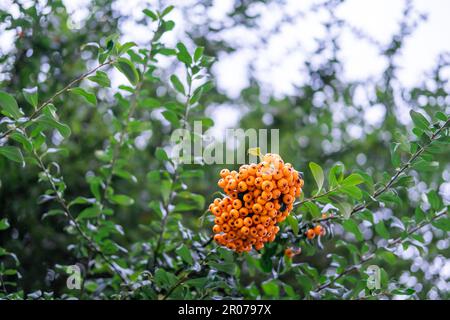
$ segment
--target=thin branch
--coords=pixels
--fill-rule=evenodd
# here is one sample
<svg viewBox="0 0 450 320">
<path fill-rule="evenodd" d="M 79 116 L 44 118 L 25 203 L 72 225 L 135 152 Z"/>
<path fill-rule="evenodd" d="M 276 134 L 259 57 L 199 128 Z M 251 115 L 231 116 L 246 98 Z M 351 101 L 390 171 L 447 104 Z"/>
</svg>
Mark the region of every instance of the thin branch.
<svg viewBox="0 0 450 320">
<path fill-rule="evenodd" d="M 335 187 L 337 188 L 333 188 L 328 191 L 321 194 L 317 195 L 311 197 L 298 202 L 294 203 L 294 206 L 299 206 L 307 202 L 311 202 L 318 199 L 326 196 L 334 192 L 339 190 L 339 187 Z"/>
<path fill-rule="evenodd" d="M 190 275 L 195 272 L 197 271 L 193 270 L 190 270 L 175 283 L 167 292 L 163 297 L 162 300 L 165 300 L 170 297 L 171 294 L 181 285 L 190 278 Z M 200 266 L 204 265 L 211 254 L 211 252 L 210 252 L 199 262 Z"/>
<path fill-rule="evenodd" d="M 39 166 L 44 173 L 50 184 L 52 189 L 56 196 L 56 199 L 63 209 L 66 216 L 69 220 L 75 227 L 77 231 L 87 242 L 89 246 L 95 253 L 99 254 L 102 258 L 111 268 L 122 280 L 126 284 L 128 284 L 128 280 L 117 267 L 101 250 L 95 243 L 83 230 L 78 222 L 71 213 L 66 201 L 63 197 L 53 181 L 52 177 L 48 171 L 41 158 L 38 154 L 35 149 L 32 150 L 33 154 L 37 161 Z"/>
<path fill-rule="evenodd" d="M 411 156 L 407 162 L 403 164 L 391 178 L 387 184 L 374 192 L 371 197 L 372 199 L 376 199 L 382 194 L 389 190 L 400 176 L 401 174 L 405 172 L 420 155 L 437 139 L 438 139 L 442 132 L 446 127 L 450 125 L 450 118 L 437 130 L 433 134 L 430 138 L 429 142 L 423 146 L 420 146 L 418 150 Z M 368 203 L 359 204 L 353 207 L 352 211 L 350 212 L 350 216 L 351 216 L 365 209 L 369 206 L 370 202 L 366 202 Z M 334 215 L 328 217 L 312 220 L 315 222 L 319 222 L 331 220 L 336 219 L 342 219 L 341 216 Z"/>
<path fill-rule="evenodd" d="M 162 244 L 163 237 L 165 232 L 165 230 L 170 212 L 168 205 L 164 205 L 165 210 L 166 214 L 163 219 L 161 223 L 161 230 L 159 234 L 156 248 L 155 248 L 153 256 L 152 268 L 155 266 Z M 187 127 L 189 113 L 189 109 L 192 90 L 192 84 L 190 81 L 188 84 L 188 91 L 186 95 L 186 100 L 184 105 L 185 109 L 185 112 L 183 120 L 182 130 L 185 130 Z M 174 175 L 172 186 L 176 185 L 179 178 L 179 176 L 176 169 Z M 175 195 L 174 191 L 172 190 L 170 198 L 172 200 Z M 150 267 L 150 257 L 147 264 Z"/>
<path fill-rule="evenodd" d="M 115 62 L 114 60 L 108 60 L 85 73 L 73 80 L 67 85 L 63 88 L 58 91 L 52 96 L 44 102 L 28 117 L 26 121 L 19 123 L 14 127 L 8 130 L 0 135 L 0 140 L 9 136 L 13 132 L 21 128 L 26 127 L 27 124 L 31 123 L 34 119 L 38 117 L 44 108 L 53 102 L 56 98 L 70 89 L 76 84 L 106 65 L 109 65 Z"/>
<path fill-rule="evenodd" d="M 364 263 L 376 257 L 376 253 L 372 252 L 361 259 L 358 263 L 351 266 L 346 269 L 331 280 L 324 284 L 317 287 L 314 291 L 319 292 L 324 289 L 329 287 L 342 277 L 354 271 L 359 269 Z M 413 234 L 425 226 L 430 224 L 437 219 L 447 214 L 447 209 L 439 213 L 427 221 L 423 221 L 415 227 L 410 230 L 404 235 L 398 238 L 392 242 L 388 244 L 386 248 L 392 248 L 402 243 L 410 237 Z"/>
</svg>

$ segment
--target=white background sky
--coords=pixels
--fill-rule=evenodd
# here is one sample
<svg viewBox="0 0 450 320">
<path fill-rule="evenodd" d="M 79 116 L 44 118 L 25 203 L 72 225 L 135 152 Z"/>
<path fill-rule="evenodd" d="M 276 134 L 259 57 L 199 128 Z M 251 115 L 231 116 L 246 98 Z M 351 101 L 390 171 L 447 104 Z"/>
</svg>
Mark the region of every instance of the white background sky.
<svg viewBox="0 0 450 320">
<path fill-rule="evenodd" d="M 279 33 L 275 34 L 270 30 L 280 19 L 296 15 L 297 12 L 306 10 L 318 0 L 286 0 L 285 4 L 253 5 L 252 10 L 261 14 L 257 29 L 248 29 L 239 26 L 219 35 L 241 49 L 232 54 L 222 54 L 214 68 L 219 88 L 232 97 L 237 97 L 242 89 L 248 85 L 248 67 L 251 62 L 267 93 L 282 96 L 293 92 L 294 84 L 301 84 L 303 79 L 302 70 L 304 61 L 315 48 L 315 37 L 322 37 L 325 31 L 320 22 L 328 18 L 324 11 L 312 12 L 289 23 L 283 25 Z M 439 54 L 450 50 L 450 39 L 446 40 L 450 26 L 450 0 L 412 0 L 417 12 L 426 13 L 428 17 L 407 41 L 398 62 L 401 68 L 398 75 L 403 84 L 412 85 L 422 80 L 424 73 L 433 67 Z M 391 36 L 396 32 L 405 2 L 404 0 L 346 0 L 335 14 L 382 43 L 388 43 Z M 351 32 L 345 32 L 340 36 L 341 56 L 345 68 L 342 76 L 346 79 L 357 80 L 379 75 L 386 63 L 375 47 L 366 41 L 357 40 Z M 157 5 L 158 1 L 148 0 L 117 0 L 114 8 L 125 14 L 137 17 L 142 17 L 141 9 Z M 144 43 L 151 35 L 145 27 L 136 25 L 131 21 L 125 21 L 120 25 L 125 39 Z M 89 13 L 86 6 L 91 0 L 63 0 L 71 14 L 75 25 L 82 26 Z M 229 20 L 226 13 L 231 9 L 232 0 L 214 0 L 214 5 L 206 14 L 210 17 L 225 23 Z M 165 39 L 170 43 L 175 43 L 178 38 L 183 38 L 186 25 L 180 11 L 176 9 L 168 16 L 177 22 L 176 30 Z M 11 50 L 11 42 L 14 32 L 5 32 L 0 29 L 0 53 Z M 200 24 L 205 13 L 192 7 L 189 18 Z M 165 1 L 179 7 L 191 7 L 193 0 Z M 267 47 L 256 52 L 253 48 L 263 36 L 268 42 Z M 11 4 L 13 0 L 0 0 L 0 8 L 7 8 L 13 12 L 17 12 Z"/>
</svg>

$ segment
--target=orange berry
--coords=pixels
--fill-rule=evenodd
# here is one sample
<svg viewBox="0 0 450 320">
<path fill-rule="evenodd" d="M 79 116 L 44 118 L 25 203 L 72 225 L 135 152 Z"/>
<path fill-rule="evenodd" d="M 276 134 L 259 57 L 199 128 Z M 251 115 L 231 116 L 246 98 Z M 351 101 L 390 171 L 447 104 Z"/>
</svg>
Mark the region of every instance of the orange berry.
<svg viewBox="0 0 450 320">
<path fill-rule="evenodd" d="M 259 213 L 263 210 L 261 204 L 257 203 L 255 203 L 252 208 L 254 212 L 254 213 L 258 214 Z"/>
<path fill-rule="evenodd" d="M 219 244 L 221 243 L 223 239 L 222 235 L 218 234 L 217 233 L 214 237 L 215 242 L 219 243 Z"/>
<path fill-rule="evenodd" d="M 248 227 L 252 226 L 253 222 L 252 218 L 248 217 L 244 218 L 244 225 Z"/>
<path fill-rule="evenodd" d="M 218 233 L 221 232 L 221 227 L 218 225 L 214 225 L 213 230 L 214 233 Z"/>
<path fill-rule="evenodd" d="M 242 206 L 242 201 L 238 199 L 235 199 L 233 202 L 233 208 L 238 209 L 240 209 Z"/>
<path fill-rule="evenodd" d="M 218 186 L 221 188 L 224 188 L 226 185 L 227 184 L 225 180 L 224 179 L 220 179 L 218 182 Z"/>
<path fill-rule="evenodd" d="M 224 178 L 230 174 L 230 171 L 227 169 L 223 169 L 220 171 L 220 175 L 223 179 Z"/>
<path fill-rule="evenodd" d="M 320 225 L 318 225 L 314 227 L 314 232 L 316 236 L 319 236 L 324 235 L 325 229 Z"/>
<path fill-rule="evenodd" d="M 241 192 L 245 192 L 247 189 L 247 184 L 243 181 L 242 181 L 238 183 L 238 191 Z"/>
<path fill-rule="evenodd" d="M 232 218 L 236 219 L 240 217 L 239 211 L 235 209 L 232 209 L 230 212 L 230 216 L 231 214 Z"/>
<path fill-rule="evenodd" d="M 260 222 L 260 216 L 255 214 L 252 218 L 254 224 L 259 224 Z"/>
<path fill-rule="evenodd" d="M 230 179 L 228 182 L 228 188 L 233 189 L 233 190 L 236 189 L 238 183 L 237 180 L 233 179 Z"/>
<path fill-rule="evenodd" d="M 311 240 L 312 239 L 315 237 L 315 231 L 312 229 L 308 229 L 306 233 L 307 238 Z"/>
<path fill-rule="evenodd" d="M 283 196 L 283 202 L 288 205 L 289 204 L 293 203 L 294 199 L 294 197 L 289 194 L 287 194 Z"/>
<path fill-rule="evenodd" d="M 244 235 L 248 235 L 250 231 L 250 230 L 247 226 L 243 226 L 242 228 L 241 226 L 240 232 Z"/>
<path fill-rule="evenodd" d="M 243 207 L 239 209 L 239 212 L 240 216 L 244 217 L 248 215 L 249 214 L 249 210 L 247 208 Z"/>
<path fill-rule="evenodd" d="M 243 227 L 244 223 L 243 219 L 242 218 L 238 218 L 235 222 L 234 224 L 237 229 L 239 229 Z"/>
<path fill-rule="evenodd" d="M 244 202 L 248 202 L 252 200 L 253 198 L 251 194 L 250 193 L 246 193 L 243 197 Z"/>
<path fill-rule="evenodd" d="M 230 213 L 228 212 L 223 212 L 221 216 L 224 221 L 227 222 L 231 217 Z"/>
<path fill-rule="evenodd" d="M 274 199 L 278 199 L 281 195 L 281 191 L 279 189 L 276 189 L 272 190 L 272 198 Z"/>
<path fill-rule="evenodd" d="M 220 207 L 216 206 L 214 206 L 211 211 L 212 211 L 212 212 L 215 216 L 219 216 L 221 213 Z"/>
<path fill-rule="evenodd" d="M 278 188 L 282 190 L 286 188 L 288 185 L 288 181 L 284 178 L 279 180 L 278 180 L 277 184 Z"/>
</svg>

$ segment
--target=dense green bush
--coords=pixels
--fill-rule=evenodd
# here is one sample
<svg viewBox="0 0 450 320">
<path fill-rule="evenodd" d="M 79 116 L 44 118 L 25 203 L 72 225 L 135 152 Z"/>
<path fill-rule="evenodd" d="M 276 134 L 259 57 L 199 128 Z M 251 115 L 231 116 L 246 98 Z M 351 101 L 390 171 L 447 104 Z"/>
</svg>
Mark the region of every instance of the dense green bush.
<svg viewBox="0 0 450 320">
<path fill-rule="evenodd" d="M 334 38 L 319 39 L 320 46 L 335 53 L 318 66 L 306 63 L 310 79 L 291 97 L 263 99 L 257 79 L 235 100 L 215 89 L 211 68 L 220 53 L 234 50 L 230 44 L 214 40 L 215 29 L 205 30 L 193 22 L 190 36 L 196 46 L 179 43 L 172 48 L 163 40 L 177 22 L 170 20 L 172 5 L 160 10 L 146 9 L 142 23 L 152 35 L 151 41 L 144 45 L 121 41 L 116 33 L 119 21 L 110 1 L 96 0 L 91 5 L 94 18 L 88 20 L 85 27 L 78 30 L 67 28 L 68 15 L 61 1 L 50 1 L 44 6 L 19 7 L 19 16 L 0 11 L 0 23 L 4 28 L 17 31 L 13 52 L 1 57 L 0 113 L 0 299 L 168 299 L 260 299 L 355 299 L 448 297 L 448 290 L 438 285 L 443 279 L 435 274 L 426 275 L 428 266 L 436 259 L 448 258 L 449 202 L 438 189 L 448 178 L 450 148 L 448 95 L 440 71 L 448 65 L 448 57 L 443 56 L 429 78 L 434 84 L 405 89 L 397 82 L 395 58 L 415 24 L 406 9 L 401 27 L 388 46 L 381 48 L 389 63 L 381 78 L 361 83 L 345 82 L 339 75 L 342 66 L 336 54 L 339 49 Z M 216 104 L 238 104 L 244 111 L 236 127 L 280 129 L 280 155 L 305 175 L 304 192 L 274 242 L 267 244 L 263 250 L 240 254 L 217 246 L 212 240 L 213 216 L 206 210 L 218 193 L 217 180 L 221 165 L 180 165 L 167 155 L 171 132 L 180 128 L 191 130 L 193 121 L 200 120 L 205 128 L 214 127 L 214 120 L 206 116 Z M 362 115 L 364 107 L 354 102 L 357 88 L 365 88 L 376 93 L 369 103 L 385 105 L 386 114 L 380 126 L 367 125 Z M 252 19 L 246 12 L 251 2 L 243 1 L 231 14 L 235 22 L 253 28 Z M 411 107 L 411 125 L 405 126 L 397 105 L 398 95 Z M 326 236 L 308 240 L 304 231 L 319 224 L 326 228 Z M 349 125 L 358 125 L 365 129 L 362 139 L 353 139 L 346 130 Z M 121 72 L 125 81 L 116 90 L 111 87 L 111 70 Z M 333 121 L 333 108 L 338 103 L 344 106 L 345 121 Z M 370 270 L 380 270 L 380 288 L 369 287 Z M 419 267 L 403 253 L 413 251 L 426 267 Z M 301 248 L 302 253 L 291 258 L 284 253 L 287 248 Z M 328 1 L 321 5 L 331 13 L 340 2 Z M 341 21 L 330 19 L 326 28 L 344 28 Z M 420 287 L 399 280 L 404 275 L 414 277 Z M 317 93 L 325 97 L 320 107 L 313 101 Z M 324 145 L 338 145 L 332 152 L 324 152 Z M 81 278 L 75 278 L 78 267 L 81 272 Z M 80 289 L 71 287 L 80 280 Z M 272 122 L 263 121 L 270 114 Z M 340 138 L 331 134 L 338 130 Z"/>
</svg>

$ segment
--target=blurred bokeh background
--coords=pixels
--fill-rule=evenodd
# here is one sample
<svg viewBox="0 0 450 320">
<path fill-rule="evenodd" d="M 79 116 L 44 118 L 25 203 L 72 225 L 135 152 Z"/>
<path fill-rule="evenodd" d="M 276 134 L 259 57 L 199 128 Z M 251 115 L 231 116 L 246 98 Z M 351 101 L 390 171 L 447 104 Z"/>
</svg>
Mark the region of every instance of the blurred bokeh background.
<svg viewBox="0 0 450 320">
<path fill-rule="evenodd" d="M 153 33 L 144 20 L 142 9 L 175 6 L 169 17 L 176 22 L 175 29 L 162 39 L 169 47 L 181 40 L 190 48 L 205 46 L 205 53 L 217 59 L 210 70 L 217 87 L 207 95 L 204 112 L 214 120 L 213 134 L 221 138 L 225 128 L 280 128 L 281 156 L 306 174 L 306 181 L 313 181 L 306 171 L 308 161 L 314 161 L 327 168 L 338 162 L 345 164 L 347 170 L 363 170 L 379 180 L 385 173 L 395 171 L 390 159 L 390 144 L 401 136 L 411 137 L 409 110 L 414 109 L 430 115 L 437 111 L 450 112 L 450 42 L 447 34 L 450 29 L 450 2 L 443 0 L 387 1 L 325 0 L 205 0 L 159 1 L 113 0 L 20 1 L 0 0 L 0 87 L 10 92 L 20 92 L 21 88 L 39 85 L 40 97 L 46 97 L 96 63 L 90 53 L 79 50 L 87 42 L 103 42 L 108 35 L 116 32 L 123 41 L 134 41 L 144 47 Z M 0 158 L 0 215 L 8 217 L 13 227 L 7 234 L 0 234 L 1 244 L 17 254 L 22 264 L 23 287 L 29 291 L 52 286 L 49 276 L 54 265 L 71 258 L 65 249 L 71 238 L 62 231 L 64 222 L 40 221 L 47 204 L 39 205 L 35 201 L 45 188 L 37 183 L 36 168 L 29 166 L 20 169 Z M 71 196 L 87 194 L 85 174 L 99 166 L 94 152 L 102 147 L 109 133 L 103 117 L 106 110 L 117 104 L 113 95 L 126 80 L 118 71 L 110 70 L 113 79 L 112 90 L 98 89 L 99 105 L 97 111 L 79 99 L 60 100 L 57 104 L 61 117 L 71 126 L 73 133 L 66 147 L 70 156 L 57 158 L 64 172 Z M 405 261 L 388 267 L 401 283 L 414 288 L 421 298 L 446 298 L 450 290 L 449 239 L 426 227 L 422 233 L 427 245 L 422 251 L 412 247 L 400 253 Z M 437 189 L 446 202 L 450 203 L 449 152 L 439 155 L 440 166 L 420 175 L 413 173 L 416 184 L 401 196 L 409 200 L 407 207 L 377 209 L 377 219 L 412 214 L 426 190 Z M 136 138 L 137 151 L 130 164 L 137 177 L 144 177 L 147 171 L 158 166 L 153 156 L 156 147 L 166 144 L 171 125 L 156 110 L 144 115 L 152 124 L 151 128 Z M 125 245 L 147 236 L 139 226 L 150 220 L 147 204 L 152 198 L 152 190 L 139 183 L 133 186 L 123 185 L 123 189 L 139 198 L 137 205 L 118 213 L 117 217 L 127 230 Z M 190 187 L 209 201 L 217 179 L 218 166 L 206 166 L 204 179 Z M 172 59 L 160 59 L 163 80 L 180 67 Z M 319 253 L 306 259 L 317 268 L 325 268 L 327 255 Z M 152 88 L 161 98 L 173 96 L 167 86 Z M 379 241 L 368 228 L 364 233 L 366 241 Z M 53 142 L 57 146 L 61 140 L 55 134 Z"/>
</svg>

